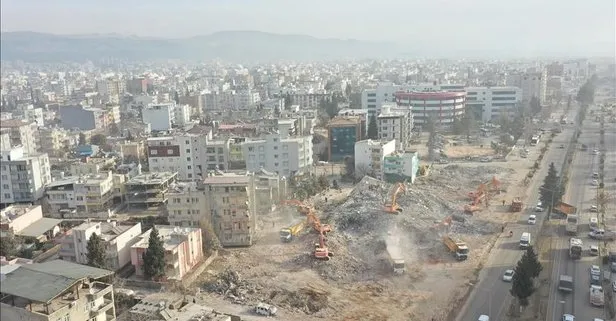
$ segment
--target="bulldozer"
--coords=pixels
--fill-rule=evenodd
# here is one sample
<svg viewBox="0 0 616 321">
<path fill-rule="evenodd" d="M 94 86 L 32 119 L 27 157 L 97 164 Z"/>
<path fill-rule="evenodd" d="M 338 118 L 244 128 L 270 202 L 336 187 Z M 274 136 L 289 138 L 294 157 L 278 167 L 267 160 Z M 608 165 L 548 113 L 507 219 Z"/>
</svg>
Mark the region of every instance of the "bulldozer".
<svg viewBox="0 0 616 321">
<path fill-rule="evenodd" d="M 389 196 L 390 203 L 387 203 L 384 208 L 385 212 L 392 214 L 397 214 L 403 211 L 403 209 L 398 205 L 397 200 L 398 194 L 402 192 L 406 192 L 406 186 L 402 183 L 397 183 L 397 184 L 393 186 L 391 194 L 390 198 Z"/>
</svg>

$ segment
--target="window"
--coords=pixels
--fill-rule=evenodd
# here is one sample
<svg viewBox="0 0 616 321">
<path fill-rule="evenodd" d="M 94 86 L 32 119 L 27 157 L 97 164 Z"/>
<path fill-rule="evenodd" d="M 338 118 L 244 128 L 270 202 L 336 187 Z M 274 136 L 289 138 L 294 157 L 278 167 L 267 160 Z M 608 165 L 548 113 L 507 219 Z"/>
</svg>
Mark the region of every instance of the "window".
<svg viewBox="0 0 616 321">
<path fill-rule="evenodd" d="M 185 142 L 186 145 L 190 144 L 190 142 L 191 141 L 187 140 Z"/>
<path fill-rule="evenodd" d="M 5 193 L 4 196 L 6 198 L 11 198 L 11 194 L 7 193 Z"/>
<path fill-rule="evenodd" d="M 9 187 L 9 185 L 8 184 L 4 184 L 1 186 L 5 189 L 8 189 Z"/>
<path fill-rule="evenodd" d="M 278 146 L 274 146 L 274 150 L 278 150 Z"/>
<path fill-rule="evenodd" d="M 254 147 L 248 147 L 248 151 L 252 152 L 253 150 L 254 152 Z"/>
<path fill-rule="evenodd" d="M 167 151 L 167 155 L 173 155 L 174 154 L 173 149 L 168 149 Z"/>
<path fill-rule="evenodd" d="M 368 103 L 376 103 L 376 99 L 368 99 L 368 101 L 367 99 Z"/>
<path fill-rule="evenodd" d="M 189 164 L 187 167 L 188 170 L 191 170 L 192 168 L 191 164 L 190 166 Z"/>
<path fill-rule="evenodd" d="M 150 155 L 157 155 L 158 151 L 153 149 L 150 150 Z"/>
<path fill-rule="evenodd" d="M 187 161 L 191 161 L 191 158 L 189 157 L 186 158 Z"/>
<path fill-rule="evenodd" d="M 186 153 L 190 153 L 192 151 L 190 149 L 186 149 Z"/>
</svg>

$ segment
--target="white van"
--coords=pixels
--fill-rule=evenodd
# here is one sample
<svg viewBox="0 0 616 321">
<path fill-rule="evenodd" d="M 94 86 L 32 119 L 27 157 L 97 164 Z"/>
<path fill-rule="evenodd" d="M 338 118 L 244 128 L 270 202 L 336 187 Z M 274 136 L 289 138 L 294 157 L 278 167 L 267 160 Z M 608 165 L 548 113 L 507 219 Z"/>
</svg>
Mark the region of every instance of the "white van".
<svg viewBox="0 0 616 321">
<path fill-rule="evenodd" d="M 519 246 L 521 249 L 525 249 L 529 247 L 531 243 L 531 234 L 528 232 L 524 232 L 521 236 Z"/>
<path fill-rule="evenodd" d="M 490 321 L 490 320 L 489 316 L 485 315 L 481 315 L 480 317 L 479 315 L 478 321 Z"/>
<path fill-rule="evenodd" d="M 591 231 L 598 229 L 598 220 L 597 216 L 591 216 L 589 219 L 589 227 Z"/>
<path fill-rule="evenodd" d="M 255 312 L 260 315 L 270 316 L 274 316 L 277 312 L 277 308 L 268 304 L 263 303 L 261 302 L 260 304 L 259 302 L 255 308 Z"/>
</svg>

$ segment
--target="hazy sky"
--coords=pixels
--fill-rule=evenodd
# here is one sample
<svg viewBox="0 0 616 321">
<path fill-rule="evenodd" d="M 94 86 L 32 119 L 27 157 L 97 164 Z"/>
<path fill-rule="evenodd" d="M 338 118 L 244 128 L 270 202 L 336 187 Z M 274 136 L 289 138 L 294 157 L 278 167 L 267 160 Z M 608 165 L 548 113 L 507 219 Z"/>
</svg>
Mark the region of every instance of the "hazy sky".
<svg viewBox="0 0 616 321">
<path fill-rule="evenodd" d="M 63 34 L 112 33 L 165 37 L 182 37 L 206 34 L 226 30 L 252 30 L 288 34 L 304 34 L 322 38 L 353 38 L 365 40 L 392 41 L 412 48 L 428 47 L 434 50 L 474 50 L 496 52 L 510 51 L 527 53 L 538 52 L 586 52 L 590 54 L 613 54 L 616 46 L 616 9 L 614 0 L 405 0 L 381 0 L 377 1 L 349 0 L 170 0 L 1 0 L 1 31 L 33 31 Z"/>
</svg>

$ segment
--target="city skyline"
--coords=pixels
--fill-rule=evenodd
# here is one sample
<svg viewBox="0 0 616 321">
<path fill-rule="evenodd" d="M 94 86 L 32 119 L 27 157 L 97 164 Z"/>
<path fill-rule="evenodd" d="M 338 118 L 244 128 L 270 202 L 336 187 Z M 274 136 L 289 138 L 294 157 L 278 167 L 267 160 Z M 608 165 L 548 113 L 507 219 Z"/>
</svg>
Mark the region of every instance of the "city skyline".
<svg viewBox="0 0 616 321">
<path fill-rule="evenodd" d="M 446 51 L 505 53 L 516 55 L 538 55 L 567 53 L 571 54 L 614 55 L 616 34 L 614 15 L 615 9 L 613 1 L 595 0 L 591 5 L 577 2 L 548 0 L 537 3 L 529 0 L 496 3 L 492 1 L 478 0 L 467 2 L 464 6 L 448 4 L 444 1 L 418 2 L 388 0 L 356 6 L 349 0 L 341 0 L 334 3 L 316 2 L 309 5 L 289 4 L 280 0 L 248 1 L 183 1 L 170 6 L 166 2 L 154 1 L 131 4 L 112 0 L 103 6 L 67 0 L 56 1 L 52 4 L 37 0 L 26 3 L 10 0 L 2 3 L 2 31 L 30 31 L 57 34 L 109 34 L 134 35 L 142 37 L 183 38 L 232 30 L 250 30 L 287 35 L 306 35 L 318 38 L 355 39 L 367 41 L 383 41 L 396 43 L 405 49 L 427 48 L 436 53 Z"/>
</svg>

